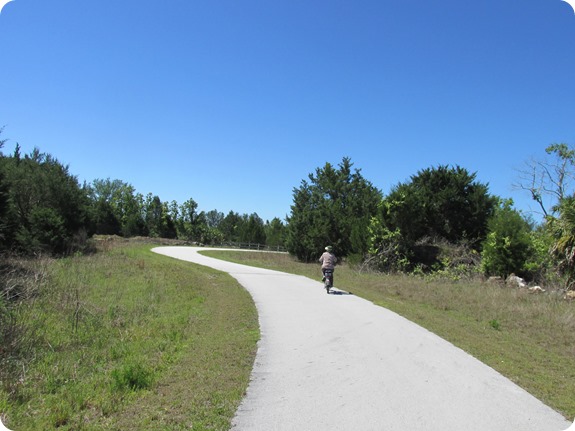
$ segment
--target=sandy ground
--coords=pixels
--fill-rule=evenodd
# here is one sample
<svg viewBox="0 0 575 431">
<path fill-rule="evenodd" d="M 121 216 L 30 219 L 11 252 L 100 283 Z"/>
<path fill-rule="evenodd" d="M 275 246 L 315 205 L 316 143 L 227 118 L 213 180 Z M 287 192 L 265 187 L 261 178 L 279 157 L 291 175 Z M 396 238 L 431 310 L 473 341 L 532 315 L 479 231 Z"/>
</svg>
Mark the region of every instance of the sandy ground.
<svg viewBox="0 0 575 431">
<path fill-rule="evenodd" d="M 251 293 L 257 307 L 262 335 L 248 391 L 234 418 L 232 430 L 239 431 L 324 431 L 394 431 L 418 430 L 433 431 L 562 431 L 570 428 L 570 422 L 500 374 L 434 334 L 390 311 L 342 291 L 327 295 L 320 281 L 294 275 L 235 264 L 201 256 L 197 251 L 206 249 L 187 247 L 160 247 L 153 250 L 158 253 L 228 272 Z"/>
</svg>

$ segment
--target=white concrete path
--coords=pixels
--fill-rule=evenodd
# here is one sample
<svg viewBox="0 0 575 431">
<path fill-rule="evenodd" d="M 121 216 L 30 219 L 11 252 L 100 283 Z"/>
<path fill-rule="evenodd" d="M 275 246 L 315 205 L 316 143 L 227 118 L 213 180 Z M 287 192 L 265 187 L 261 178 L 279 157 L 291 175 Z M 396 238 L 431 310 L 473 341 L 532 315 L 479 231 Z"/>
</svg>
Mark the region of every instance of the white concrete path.
<svg viewBox="0 0 575 431">
<path fill-rule="evenodd" d="M 187 247 L 160 247 L 153 250 L 158 253 L 228 272 L 247 289 L 255 301 L 262 335 L 247 395 L 235 415 L 233 431 L 417 431 L 564 431 L 572 424 L 560 415 L 495 371 L 439 337 L 390 311 L 353 295 L 341 294 L 327 295 L 320 282 L 303 277 L 231 263 L 203 256 L 196 252 L 206 249 Z"/>
</svg>

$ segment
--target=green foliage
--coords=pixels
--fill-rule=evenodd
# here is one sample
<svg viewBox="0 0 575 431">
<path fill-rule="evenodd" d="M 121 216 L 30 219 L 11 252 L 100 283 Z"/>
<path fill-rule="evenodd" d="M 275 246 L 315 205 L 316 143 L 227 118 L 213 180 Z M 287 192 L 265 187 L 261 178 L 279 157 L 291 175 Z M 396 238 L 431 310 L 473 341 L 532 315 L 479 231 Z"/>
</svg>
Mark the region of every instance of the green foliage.
<svg viewBox="0 0 575 431">
<path fill-rule="evenodd" d="M 402 255 L 401 267 L 412 269 L 416 267 L 428 270 L 440 263 L 439 257 L 440 249 L 437 245 L 445 241 L 452 244 L 465 243 L 477 250 L 486 236 L 487 222 L 493 212 L 496 200 L 488 193 L 488 186 L 475 181 L 476 175 L 460 167 L 440 166 L 419 171 L 408 183 L 401 183 L 394 187 L 379 207 L 377 217 L 371 221 L 371 256 L 383 253 L 388 255 L 394 249 Z M 393 238 L 395 244 L 388 242 Z"/>
<path fill-rule="evenodd" d="M 575 199 L 573 181 L 575 174 L 575 149 L 564 143 L 555 143 L 546 148 L 547 160 L 528 162 L 528 170 L 521 172 L 523 183 L 519 183 L 519 188 L 530 192 L 531 196 L 538 204 L 545 217 L 545 224 L 537 230 L 533 239 L 533 256 L 530 256 L 526 266 L 532 272 L 544 275 L 547 282 L 556 283 L 561 281 L 565 282 L 568 288 L 572 288 L 575 275 L 574 247 L 575 243 L 575 209 Z"/>
<path fill-rule="evenodd" d="M 489 321 L 489 323 L 490 327 L 497 331 L 499 331 L 501 330 L 501 326 L 500 322 L 496 319 L 493 319 Z"/>
<path fill-rule="evenodd" d="M 531 253 L 527 257 L 525 264 L 525 270 L 528 278 L 535 280 L 544 284 L 556 285 L 558 280 L 557 272 L 553 256 L 551 252 L 553 247 L 553 237 L 548 225 L 536 226 L 530 233 L 530 247 Z"/>
<path fill-rule="evenodd" d="M 8 215 L 8 211 L 10 210 L 9 195 L 9 188 L 5 173 L 6 165 L 1 159 L 4 157 L 0 151 L 0 250 L 6 238 L 6 232 L 8 227 L 7 223 Z M 0 139 L 0 150 L 3 148 L 6 143 L 6 139 Z M 4 131 L 4 127 L 0 127 L 0 135 Z"/>
<path fill-rule="evenodd" d="M 138 362 L 130 362 L 124 364 L 120 367 L 113 370 L 111 375 L 114 389 L 122 391 L 123 390 L 137 390 L 149 388 L 152 384 L 153 372 L 140 363 Z"/>
<path fill-rule="evenodd" d="M 549 217 L 548 219 L 549 225 L 554 239 L 554 243 L 552 249 L 552 253 L 556 260 L 559 270 L 566 278 L 568 288 L 572 288 L 575 280 L 575 197 L 569 197 L 562 200 L 558 206 L 559 218 Z"/>
<path fill-rule="evenodd" d="M 230 211 L 221 221 L 218 227 L 222 233 L 225 241 L 230 242 L 234 242 L 238 241 L 239 237 L 239 226 L 242 221 L 240 214 L 233 211 Z"/>
<path fill-rule="evenodd" d="M 381 223 L 381 218 L 373 217 L 369 226 L 370 239 L 369 242 L 370 245 L 369 252 L 371 256 L 370 262 L 376 266 L 380 270 L 386 272 L 400 272 L 407 271 L 409 266 L 411 252 L 401 232 L 398 228 L 392 231 Z M 381 205 L 385 204 L 382 201 Z"/>
<path fill-rule="evenodd" d="M 569 197 L 569 191 L 573 190 L 573 186 L 568 182 L 573 178 L 575 174 L 574 170 L 575 166 L 575 149 L 571 148 L 566 143 L 558 143 L 548 146 L 545 150 L 548 155 L 554 155 L 557 160 L 553 166 L 553 170 L 547 169 L 548 181 L 551 185 L 550 189 L 557 199 L 557 203 L 552 209 L 554 214 L 559 211 L 564 200 Z"/>
<path fill-rule="evenodd" d="M 363 178 L 359 170 L 352 171 L 353 164 L 349 158 L 344 158 L 336 170 L 329 162 L 322 168 L 317 168 L 315 174 L 309 174 L 309 182 L 304 180 L 299 188 L 294 189 L 294 198 L 290 216 L 288 220 L 286 243 L 289 251 L 302 261 L 315 260 L 319 252 L 328 244 L 334 246 L 334 251 L 338 256 L 363 255 L 368 249 L 369 221 L 374 216 L 382 194 L 370 182 Z"/>
<path fill-rule="evenodd" d="M 194 241 L 204 244 L 220 244 L 224 242 L 237 242 L 259 244 L 263 245 L 267 243 L 267 237 L 266 228 L 263 220 L 255 213 L 241 215 L 238 213 L 231 211 L 224 217 L 223 213 L 214 210 L 207 212 L 197 212 L 197 204 L 192 198 L 178 208 L 174 208 L 175 204 L 172 205 L 172 212 L 175 223 L 178 238 Z"/>
<path fill-rule="evenodd" d="M 470 174 L 466 169 L 459 167 L 440 166 L 419 171 L 417 175 L 411 177 L 411 181 L 395 187 L 385 199 L 386 205 L 381 215 L 384 224 L 391 229 L 399 228 L 406 239 L 413 244 L 424 237 L 445 239 L 450 242 L 458 242 L 465 239 L 469 242 L 481 241 L 485 238 L 488 219 L 494 211 L 495 199 L 488 194 L 488 186 L 475 181 L 476 174 Z"/>
<path fill-rule="evenodd" d="M 122 231 L 121 221 L 114 212 L 114 209 L 111 203 L 103 200 L 92 201 L 91 212 L 92 210 L 92 231 L 97 234 L 108 235 L 120 235 Z"/>
<path fill-rule="evenodd" d="M 0 163 L 0 242 L 5 242 L 8 232 L 8 228 L 9 226 L 7 221 L 10 217 L 8 215 L 10 210 L 9 199 L 9 188 L 4 171 L 4 163 Z"/>
<path fill-rule="evenodd" d="M 136 195 L 133 186 L 120 180 L 100 179 L 95 179 L 88 188 L 88 192 L 92 203 L 92 218 L 94 225 L 94 231 L 98 234 L 108 234 L 125 235 L 131 233 L 138 234 L 141 232 L 134 232 L 138 226 L 143 226 L 144 222 L 141 218 L 141 196 Z"/>
<path fill-rule="evenodd" d="M 495 212 L 494 216 L 489 220 L 489 232 L 483 245 L 482 258 L 482 270 L 487 275 L 495 275 L 506 277 L 512 273 L 524 277 L 529 276 L 528 261 L 534 254 L 534 247 L 531 234 L 532 228 L 519 212 L 512 208 L 510 201 L 503 203 Z"/>
<path fill-rule="evenodd" d="M 177 233 L 175 223 L 169 213 L 169 208 L 167 203 L 163 203 L 158 196 L 153 196 L 149 192 L 144 202 L 144 219 L 146 236 L 166 238 L 177 238 Z"/>
<path fill-rule="evenodd" d="M 181 204 L 162 202 L 158 196 L 148 193 L 145 197 L 136 191 L 132 185 L 121 180 L 97 179 L 81 188 L 77 181 L 57 159 L 36 149 L 30 155 L 22 155 L 18 144 L 13 152 L 10 156 L 0 153 L 0 251 L 14 249 L 27 253 L 43 253 L 64 254 L 86 248 L 86 241 L 92 234 L 115 235 L 126 237 L 143 236 L 180 239 L 205 244 L 220 244 L 224 242 L 242 242 L 266 245 L 268 232 L 274 246 L 282 246 L 285 238 L 285 227 L 279 219 L 266 226 L 257 213 L 240 215 L 231 211 L 226 217 L 215 209 L 207 213 L 198 211 L 198 204 L 191 198 Z M 7 140 L 0 140 L 0 150 L 4 145 Z"/>
<path fill-rule="evenodd" d="M 27 250 L 31 250 L 53 252 L 62 252 L 65 248 L 67 237 L 64 221 L 55 209 L 43 207 L 33 207 L 28 216 L 28 227 L 22 226 L 16 235 L 17 241 L 21 247 Z"/>
<path fill-rule="evenodd" d="M 271 222 L 267 222 L 265 225 L 266 244 L 271 247 L 283 246 L 285 241 L 286 231 L 286 227 L 284 223 L 280 219 L 276 217 Z"/>
<path fill-rule="evenodd" d="M 326 228 L 326 223 L 322 223 L 319 219 L 319 211 L 318 204 L 314 202 L 313 189 L 307 182 L 303 181 L 301 187 L 294 191 L 294 203 L 291 207 L 292 211 L 291 215 L 288 219 L 288 225 L 286 243 L 289 252 L 304 262 L 309 262 L 315 259 L 318 251 L 322 249 L 321 243 L 327 244 L 332 243 L 329 239 L 329 233 Z"/>
<path fill-rule="evenodd" d="M 176 234 L 176 229 L 170 216 L 167 204 L 161 202 L 159 198 L 150 193 L 145 197 L 136 191 L 133 186 L 120 180 L 97 179 L 87 188 L 91 201 L 93 231 L 98 234 L 121 235 L 125 237 L 144 236 L 174 238 Z"/>
<path fill-rule="evenodd" d="M 197 212 L 198 204 L 191 198 L 179 206 L 179 217 L 176 223 L 178 238 L 190 240 L 197 240 L 196 238 L 200 236 L 199 228 L 201 219 L 199 213 Z"/>
<path fill-rule="evenodd" d="M 248 215 L 244 215 L 241 219 L 241 223 L 239 223 L 238 234 L 238 238 L 240 242 L 245 243 L 249 243 L 266 244 L 266 235 L 263 220 L 255 213 Z"/>
<path fill-rule="evenodd" d="M 86 230 L 88 222 L 89 204 L 85 190 L 80 187 L 76 178 L 69 173 L 68 167 L 63 165 L 55 158 L 36 149 L 32 153 L 21 157 L 18 145 L 13 156 L 0 156 L 0 211 L 4 212 L 0 232 L 4 237 L 3 244 L 5 248 L 15 248 L 27 253 L 43 252 L 61 254 L 70 251 L 80 233 Z"/>
</svg>

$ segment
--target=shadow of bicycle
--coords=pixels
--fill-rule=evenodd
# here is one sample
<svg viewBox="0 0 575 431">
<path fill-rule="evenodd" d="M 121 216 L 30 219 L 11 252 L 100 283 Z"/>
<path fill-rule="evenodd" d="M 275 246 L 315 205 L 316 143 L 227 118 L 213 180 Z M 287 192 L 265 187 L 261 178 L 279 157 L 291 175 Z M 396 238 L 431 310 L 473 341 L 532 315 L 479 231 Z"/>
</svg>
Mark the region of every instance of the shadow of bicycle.
<svg viewBox="0 0 575 431">
<path fill-rule="evenodd" d="M 353 295 L 353 293 L 351 292 L 344 291 L 337 289 L 339 290 L 333 290 L 333 287 L 332 290 L 329 291 L 328 294 L 333 295 Z"/>
</svg>

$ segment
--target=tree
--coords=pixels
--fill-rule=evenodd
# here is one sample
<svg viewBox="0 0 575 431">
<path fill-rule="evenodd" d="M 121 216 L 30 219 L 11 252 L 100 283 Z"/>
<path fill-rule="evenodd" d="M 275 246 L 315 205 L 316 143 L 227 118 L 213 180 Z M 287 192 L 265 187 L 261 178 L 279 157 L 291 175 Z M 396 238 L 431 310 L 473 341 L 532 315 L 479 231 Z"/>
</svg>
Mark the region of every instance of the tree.
<svg viewBox="0 0 575 431">
<path fill-rule="evenodd" d="M 549 224 L 554 240 L 551 252 L 557 260 L 558 269 L 566 278 L 567 287 L 572 289 L 575 281 L 575 195 L 567 198 L 562 199 L 557 208 L 559 214 L 559 218 L 549 218 Z"/>
<path fill-rule="evenodd" d="M 8 222 L 9 217 L 8 214 L 10 208 L 9 203 L 9 191 L 8 186 L 5 175 L 3 171 L 3 163 L 0 163 L 0 243 L 4 243 L 7 239 L 6 235 L 9 227 Z"/>
<path fill-rule="evenodd" d="M 238 233 L 239 237 L 239 242 L 246 243 L 251 243 L 264 245 L 266 242 L 266 237 L 263 220 L 256 214 L 258 213 L 254 213 L 248 216 L 244 214 L 241 219 L 241 223 L 239 223 Z"/>
<path fill-rule="evenodd" d="M 219 225 L 219 229 L 223 235 L 224 241 L 231 242 L 237 242 L 239 239 L 238 232 L 238 228 L 242 220 L 241 216 L 237 213 L 231 210 L 222 220 Z"/>
<path fill-rule="evenodd" d="M 513 273 L 522 277 L 529 277 L 529 269 L 527 265 L 534 252 L 531 234 L 532 227 L 519 212 L 512 208 L 512 201 L 504 201 L 497 208 L 493 217 L 489 220 L 487 237 L 483 244 L 482 257 L 482 270 L 487 275 L 497 275 L 505 278 Z"/>
<path fill-rule="evenodd" d="M 526 167 L 519 172 L 520 178 L 519 184 L 514 184 L 516 188 L 528 191 L 531 195 L 532 199 L 538 204 L 544 216 L 555 215 L 563 199 L 573 194 L 572 184 L 575 177 L 575 149 L 571 148 L 566 143 L 557 143 L 549 146 L 544 150 L 548 156 L 545 160 L 532 160 L 526 163 Z"/>
<path fill-rule="evenodd" d="M 303 180 L 299 188 L 294 188 L 294 197 L 288 221 L 286 243 L 288 251 L 304 262 L 314 260 L 319 252 L 328 244 L 333 246 L 335 253 L 341 256 L 362 255 L 368 251 L 368 228 L 371 217 L 375 215 L 382 193 L 362 176 L 360 170 L 352 170 L 353 164 L 349 158 L 344 158 L 337 169 L 327 162 L 323 168 L 317 168 L 315 174 L 308 174 L 309 181 Z"/>
<path fill-rule="evenodd" d="M 190 198 L 181 205 L 179 209 L 180 217 L 178 223 L 177 221 L 178 238 L 183 238 L 189 240 L 201 242 L 201 238 L 203 235 L 202 230 L 206 223 L 204 213 L 198 213 L 198 204 L 194 199 Z"/>
<path fill-rule="evenodd" d="M 476 182 L 476 174 L 470 174 L 466 169 L 459 167 L 440 166 L 423 170 L 412 176 L 410 182 L 397 184 L 383 200 L 376 218 L 371 221 L 371 232 L 381 232 L 383 236 L 371 235 L 371 252 L 379 250 L 394 250 L 394 256 L 399 253 L 395 259 L 401 262 L 401 266 L 405 269 L 405 258 L 410 261 L 411 266 L 420 265 L 430 267 L 438 263 L 440 249 L 436 244 L 441 243 L 456 244 L 464 242 L 476 250 L 480 249 L 487 232 L 487 223 L 494 210 L 496 199 L 488 193 L 488 185 Z"/>
<path fill-rule="evenodd" d="M 27 253 L 44 252 L 58 254 L 66 253 L 76 246 L 81 246 L 78 238 L 85 237 L 86 226 L 88 225 L 89 203 L 86 189 L 80 187 L 76 177 L 70 174 L 67 166 L 62 165 L 58 160 L 48 154 L 42 153 L 36 148 L 29 154 L 21 157 L 18 146 L 12 157 L 2 157 L 0 161 L 5 181 L 3 187 L 7 190 L 9 207 L 6 212 L 9 217 L 5 222 L 9 227 L 8 240 L 4 245 L 15 247 Z"/>
<path fill-rule="evenodd" d="M 9 186 L 6 178 L 4 157 L 2 153 L 0 152 L 0 244 L 6 243 L 9 227 L 8 223 L 10 207 L 9 200 Z M 0 140 L 0 150 L 2 149 L 6 142 L 6 140 Z M 0 134 L 3 132 L 3 126 L 0 130 Z"/>
<path fill-rule="evenodd" d="M 575 149 L 563 143 L 549 145 L 545 150 L 548 156 L 544 161 L 531 161 L 527 163 L 527 168 L 521 172 L 521 179 L 518 188 L 528 191 L 539 206 L 545 218 L 545 222 L 540 230 L 547 235 L 542 235 L 543 243 L 550 238 L 550 252 L 556 272 L 564 276 L 568 286 L 572 289 L 575 274 L 575 198 L 573 184 L 575 176 Z"/>
<path fill-rule="evenodd" d="M 144 204 L 145 222 L 147 235 L 152 237 L 171 238 L 175 238 L 177 234 L 174 222 L 170 215 L 170 212 L 167 203 L 162 203 L 159 197 L 149 193 L 146 197 Z"/>
<path fill-rule="evenodd" d="M 131 184 L 118 180 L 110 180 L 109 178 L 104 180 L 100 179 L 95 179 L 88 188 L 90 198 L 92 202 L 93 219 L 95 223 L 95 229 L 96 233 L 107 234 L 116 234 L 128 237 L 146 234 L 146 226 L 144 218 L 145 213 L 144 208 L 144 199 L 142 195 L 136 192 L 135 188 Z"/>
<path fill-rule="evenodd" d="M 440 166 L 419 171 L 417 175 L 411 177 L 411 183 L 399 184 L 385 199 L 390 204 L 385 207 L 387 211 L 383 216 L 389 226 L 397 227 L 410 241 L 415 242 L 425 237 L 436 238 L 442 238 L 451 242 L 456 242 L 465 239 L 471 241 L 481 240 L 485 237 L 488 219 L 492 214 L 497 200 L 488 194 L 488 186 L 475 181 L 477 174 L 470 174 L 466 169 L 459 167 Z"/>
<path fill-rule="evenodd" d="M 206 222 L 208 227 L 213 228 L 219 228 L 219 227 L 222 222 L 224 218 L 224 214 L 214 209 L 215 210 L 208 211 L 205 215 Z"/>
<path fill-rule="evenodd" d="M 276 217 L 270 222 L 266 222 L 265 226 L 266 244 L 271 247 L 280 247 L 284 246 L 286 230 L 286 226 L 280 219 Z"/>
</svg>

